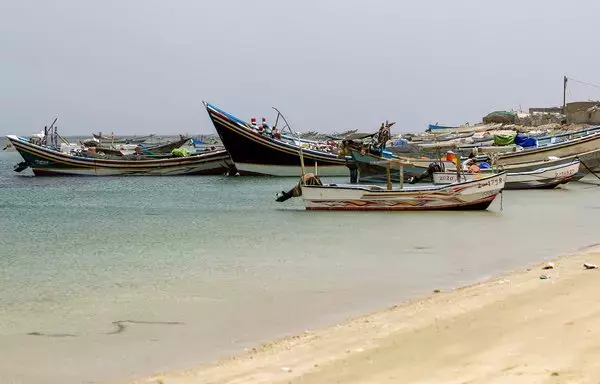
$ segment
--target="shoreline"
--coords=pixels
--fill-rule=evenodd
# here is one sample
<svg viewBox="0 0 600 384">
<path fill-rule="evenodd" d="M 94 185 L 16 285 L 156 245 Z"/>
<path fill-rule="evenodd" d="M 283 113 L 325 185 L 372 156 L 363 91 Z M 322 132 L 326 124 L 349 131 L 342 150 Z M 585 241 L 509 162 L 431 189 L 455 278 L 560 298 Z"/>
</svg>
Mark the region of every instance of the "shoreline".
<svg viewBox="0 0 600 384">
<path fill-rule="evenodd" d="M 574 253 L 556 257 L 537 264 L 472 284 L 410 300 L 394 306 L 332 326 L 266 343 L 243 354 L 183 371 L 160 373 L 128 383 L 132 384 L 153 383 L 174 384 L 219 383 L 324 383 L 329 382 L 352 383 L 379 383 L 514 382 L 584 382 L 600 375 L 600 325 L 600 306 L 596 310 L 595 294 L 600 288 L 600 269 L 586 270 L 582 263 L 600 264 L 600 251 L 595 243 Z M 550 260 L 556 264 L 553 270 L 541 269 Z"/>
</svg>

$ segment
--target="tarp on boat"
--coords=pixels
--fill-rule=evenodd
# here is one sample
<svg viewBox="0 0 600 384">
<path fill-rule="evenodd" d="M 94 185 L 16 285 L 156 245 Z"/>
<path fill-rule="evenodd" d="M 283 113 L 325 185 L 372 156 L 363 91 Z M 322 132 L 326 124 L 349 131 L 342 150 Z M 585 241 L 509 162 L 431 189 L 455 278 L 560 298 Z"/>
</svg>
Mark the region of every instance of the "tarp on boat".
<svg viewBox="0 0 600 384">
<path fill-rule="evenodd" d="M 171 151 L 171 154 L 175 157 L 184 157 L 189 156 L 190 152 L 188 149 L 184 148 L 176 148 Z"/>
<path fill-rule="evenodd" d="M 494 111 L 482 118 L 483 122 L 487 124 L 493 123 L 508 124 L 514 124 L 517 119 L 517 114 L 513 112 L 505 111 Z"/>
<path fill-rule="evenodd" d="M 517 133 L 515 137 L 514 142 L 515 144 L 525 148 L 530 147 L 536 147 L 537 145 L 537 141 L 535 138 L 522 135 Z"/>
<path fill-rule="evenodd" d="M 497 146 L 504 146 L 509 145 L 514 143 L 516 135 L 517 134 L 513 133 L 511 134 L 494 134 L 494 144 Z"/>
</svg>

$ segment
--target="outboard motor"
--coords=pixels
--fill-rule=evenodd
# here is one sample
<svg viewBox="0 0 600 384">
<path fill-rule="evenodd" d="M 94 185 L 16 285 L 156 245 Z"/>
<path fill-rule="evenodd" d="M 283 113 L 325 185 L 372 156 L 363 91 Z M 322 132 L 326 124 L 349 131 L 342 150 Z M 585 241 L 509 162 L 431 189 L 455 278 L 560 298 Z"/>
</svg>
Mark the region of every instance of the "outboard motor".
<svg viewBox="0 0 600 384">
<path fill-rule="evenodd" d="M 306 185 L 319 186 L 323 184 L 316 175 L 312 173 L 309 173 L 304 175 L 304 176 L 298 184 L 288 191 L 283 191 L 277 194 L 276 202 L 283 202 L 293 197 L 298 197 L 302 195 L 302 185 Z"/>
<path fill-rule="evenodd" d="M 416 183 L 424 180 L 425 179 L 433 180 L 433 173 L 442 171 L 441 165 L 438 163 L 430 163 L 427 169 L 428 170 L 424 172 L 420 175 L 412 178 L 410 181 L 411 185 Z"/>
</svg>

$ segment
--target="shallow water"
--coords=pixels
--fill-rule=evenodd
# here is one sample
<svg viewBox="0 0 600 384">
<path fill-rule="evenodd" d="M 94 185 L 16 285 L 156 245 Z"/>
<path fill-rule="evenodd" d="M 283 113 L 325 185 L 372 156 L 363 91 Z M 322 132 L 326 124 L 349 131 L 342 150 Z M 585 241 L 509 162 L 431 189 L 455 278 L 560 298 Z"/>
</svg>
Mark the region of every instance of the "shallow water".
<svg viewBox="0 0 600 384">
<path fill-rule="evenodd" d="M 0 383 L 90 383 L 139 377 L 158 371 L 186 368 L 240 351 L 270 339 L 326 325 L 439 288 L 456 286 L 600 242 L 599 188 L 579 183 L 554 191 L 505 191 L 502 212 L 497 200 L 487 212 L 306 212 L 300 201 L 274 202 L 275 192 L 291 187 L 295 180 L 271 178 L 209 177 L 56 178 L 40 178 L 12 173 L 12 164 L 21 161 L 17 153 L 0 153 L 0 368 Z"/>
</svg>

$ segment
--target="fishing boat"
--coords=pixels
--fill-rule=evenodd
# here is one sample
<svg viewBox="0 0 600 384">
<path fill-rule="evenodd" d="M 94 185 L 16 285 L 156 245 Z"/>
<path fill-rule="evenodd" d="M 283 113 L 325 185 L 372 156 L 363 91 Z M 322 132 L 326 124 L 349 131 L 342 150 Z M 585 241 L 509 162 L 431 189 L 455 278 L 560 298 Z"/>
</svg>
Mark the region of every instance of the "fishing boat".
<svg viewBox="0 0 600 384">
<path fill-rule="evenodd" d="M 94 138 L 83 141 L 81 144 L 87 147 L 95 147 L 97 153 L 102 152 L 108 155 L 122 156 L 123 155 L 132 154 L 141 149 L 145 154 L 167 154 L 171 153 L 173 149 L 177 149 L 190 143 L 191 137 L 188 137 L 180 135 L 179 140 L 153 144 L 149 144 L 139 143 L 140 144 L 107 141 L 104 139 L 100 140 L 96 138 L 96 134 Z"/>
<path fill-rule="evenodd" d="M 531 161 L 542 160 L 551 156 L 561 158 L 585 153 L 596 150 L 600 148 L 600 133 L 595 132 L 578 138 L 577 138 L 553 144 L 546 145 L 509 153 L 500 154 L 497 159 L 497 165 L 507 165 Z"/>
<path fill-rule="evenodd" d="M 386 171 L 385 158 L 374 154 L 369 151 L 361 151 L 354 149 L 351 152 L 351 156 L 358 169 L 358 181 L 362 183 L 372 183 L 385 182 L 387 178 Z M 408 181 L 414 178 L 420 178 L 429 168 L 432 163 L 440 163 L 440 160 L 427 158 L 423 159 L 394 157 L 394 158 L 405 161 L 410 165 L 403 168 L 403 173 L 404 181 Z M 391 170 L 391 177 L 393 182 L 398 182 L 400 177 L 399 169 L 395 168 Z M 443 161 L 443 169 L 450 170 L 455 170 L 456 166 L 453 162 Z"/>
<path fill-rule="evenodd" d="M 224 146 L 231 156 L 239 175 L 288 176 L 297 177 L 301 175 L 299 151 L 301 145 L 303 149 L 305 165 L 310 168 L 318 164 L 319 175 L 328 176 L 348 176 L 348 171 L 345 164 L 345 159 L 338 157 L 337 153 L 319 149 L 319 147 L 326 147 L 331 144 L 292 137 L 284 135 L 284 130 L 287 126 L 277 130 L 279 135 L 269 135 L 261 132 L 250 124 L 222 110 L 211 104 L 204 102 L 208 114 Z M 277 128 L 280 115 L 279 112 L 273 128 Z"/>
<path fill-rule="evenodd" d="M 414 186 L 394 188 L 389 180 L 386 187 L 374 185 L 336 184 L 322 184 L 318 177 L 311 174 L 305 175 L 298 186 L 288 192 L 284 192 L 278 197 L 278 201 L 285 201 L 288 197 L 302 196 L 307 210 L 346 210 L 369 211 L 414 211 L 437 210 L 486 210 L 505 186 L 505 173 L 498 173 L 475 180 L 440 186 Z M 389 162 L 389 169 L 394 162 Z"/>
<path fill-rule="evenodd" d="M 180 139 L 174 141 L 156 145 L 150 145 L 140 144 L 144 151 L 154 154 L 166 154 L 170 153 L 175 149 L 179 148 L 189 143 L 192 137 L 188 137 L 180 135 Z"/>
<path fill-rule="evenodd" d="M 20 172 L 30 167 L 35 175 L 40 176 L 62 175 L 93 176 L 148 175 L 207 175 L 224 174 L 233 166 L 229 154 L 224 150 L 208 151 L 199 154 L 178 157 L 170 154 L 166 155 L 150 155 L 136 154 L 122 157 L 104 156 L 86 151 L 74 151 L 70 153 L 64 153 L 57 147 L 32 143 L 28 138 L 10 135 L 6 137 L 20 154 L 24 161 L 15 167 L 15 171 Z"/>
<path fill-rule="evenodd" d="M 438 134 L 459 133 L 465 133 L 482 132 L 497 129 L 503 125 L 499 123 L 484 123 L 482 124 L 471 125 L 455 126 L 443 126 L 432 124 L 428 126 L 428 132 L 434 132 Z"/>
<path fill-rule="evenodd" d="M 506 172 L 506 180 L 505 189 L 509 190 L 526 189 L 552 189 L 562 184 L 565 184 L 575 179 L 580 167 L 580 161 L 577 160 L 570 163 L 554 165 L 530 171 L 516 172 Z M 459 174 L 456 172 L 433 172 L 433 178 L 434 184 L 439 185 L 451 184 L 455 183 L 459 180 L 464 181 L 471 181 L 485 178 L 494 173 L 490 168 L 489 170 L 483 170 L 479 173 L 462 172 Z"/>
<path fill-rule="evenodd" d="M 117 144 L 141 144 L 155 137 L 154 135 L 150 135 L 138 137 L 135 136 L 126 138 L 122 138 L 116 137 L 112 134 L 108 136 L 103 135 L 101 131 L 99 134 L 92 133 L 93 138 L 100 141 L 112 143 Z"/>
</svg>

